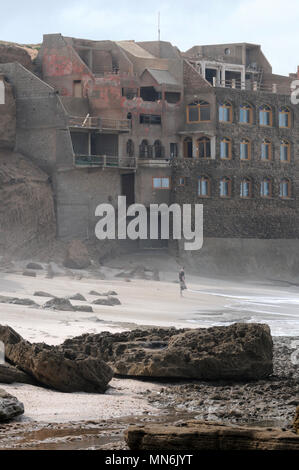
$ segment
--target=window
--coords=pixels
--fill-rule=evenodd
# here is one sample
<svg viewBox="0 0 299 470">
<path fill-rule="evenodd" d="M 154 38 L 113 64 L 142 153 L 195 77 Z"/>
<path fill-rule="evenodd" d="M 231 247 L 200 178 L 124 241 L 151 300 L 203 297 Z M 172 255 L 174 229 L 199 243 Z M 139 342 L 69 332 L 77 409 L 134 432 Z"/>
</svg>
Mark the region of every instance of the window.
<svg viewBox="0 0 299 470">
<path fill-rule="evenodd" d="M 128 157 L 133 157 L 134 155 L 134 143 L 130 138 L 127 142 L 126 149 L 126 153 Z"/>
<path fill-rule="evenodd" d="M 127 98 L 129 100 L 133 100 L 136 96 L 137 98 L 137 89 L 131 88 L 122 88 L 122 96 Z"/>
<path fill-rule="evenodd" d="M 290 144 L 286 139 L 285 141 L 284 139 L 280 141 L 280 161 L 285 162 L 290 162 L 291 156 L 291 148 Z"/>
<path fill-rule="evenodd" d="M 270 106 L 266 105 L 262 105 L 259 109 L 259 122 L 261 126 L 272 126 L 273 121 L 272 110 Z"/>
<path fill-rule="evenodd" d="M 240 143 L 240 159 L 243 160 L 250 160 L 251 158 L 251 142 L 247 139 L 242 139 Z"/>
<path fill-rule="evenodd" d="M 198 140 L 198 154 L 199 158 L 205 158 L 203 159 L 210 158 L 211 158 L 211 142 L 210 138 L 206 137 L 203 137 Z"/>
<path fill-rule="evenodd" d="M 188 137 L 187 136 L 184 140 L 183 146 L 184 152 L 184 158 L 193 158 L 193 143 L 192 138 Z"/>
<path fill-rule="evenodd" d="M 268 161 L 270 161 L 272 158 L 272 148 L 271 141 L 264 139 L 261 145 L 261 160 Z"/>
<path fill-rule="evenodd" d="M 180 177 L 178 181 L 178 186 L 185 186 L 185 178 L 184 177 Z"/>
<path fill-rule="evenodd" d="M 144 101 L 153 102 L 157 101 L 161 99 L 161 92 L 157 92 L 154 87 L 149 86 L 147 87 L 141 87 L 140 90 L 140 96 L 143 100 Z"/>
<path fill-rule="evenodd" d="M 193 123 L 206 122 L 210 121 L 210 104 L 204 101 L 195 102 L 197 101 L 194 102 L 188 105 L 187 110 L 187 122 L 189 123 Z"/>
<path fill-rule="evenodd" d="M 149 145 L 147 140 L 143 140 L 140 146 L 140 157 L 143 158 L 151 158 L 152 154 L 152 149 Z"/>
<path fill-rule="evenodd" d="M 209 197 L 210 195 L 210 182 L 209 178 L 208 178 L 204 176 L 198 178 L 198 196 L 203 197 Z"/>
<path fill-rule="evenodd" d="M 160 140 L 156 140 L 154 143 L 154 158 L 157 159 L 162 159 L 164 156 L 164 150 Z"/>
<path fill-rule="evenodd" d="M 140 123 L 143 124 L 160 125 L 161 125 L 161 117 L 160 115 L 156 115 L 140 114 Z"/>
<path fill-rule="evenodd" d="M 219 108 L 219 121 L 222 122 L 227 122 L 231 123 L 232 121 L 232 105 L 228 102 L 223 102 L 225 103 L 220 103 Z"/>
<path fill-rule="evenodd" d="M 231 197 L 231 179 L 226 177 L 224 178 L 222 178 L 220 182 L 220 197 L 224 197 L 223 198 L 227 197 Z"/>
<path fill-rule="evenodd" d="M 290 198 L 291 196 L 291 183 L 289 179 L 282 179 L 280 183 L 280 197 L 283 198 Z"/>
<path fill-rule="evenodd" d="M 252 106 L 246 103 L 240 106 L 240 123 L 245 124 L 252 124 L 253 122 L 253 111 Z"/>
<path fill-rule="evenodd" d="M 284 106 L 279 109 L 279 127 L 282 128 L 290 128 L 291 126 L 291 114 L 290 109 Z"/>
<path fill-rule="evenodd" d="M 178 147 L 177 143 L 170 143 L 170 157 L 172 158 L 176 158 L 178 155 Z"/>
<path fill-rule="evenodd" d="M 152 180 L 152 185 L 153 189 L 170 189 L 170 178 L 168 177 L 153 177 Z"/>
<path fill-rule="evenodd" d="M 178 92 L 165 92 L 165 99 L 168 103 L 173 104 L 174 104 L 180 101 L 181 97 L 181 94 Z"/>
<path fill-rule="evenodd" d="M 250 179 L 248 178 L 243 178 L 240 185 L 240 194 L 241 198 L 250 198 L 252 195 L 252 183 Z"/>
<path fill-rule="evenodd" d="M 266 178 L 262 180 L 261 185 L 261 197 L 266 198 L 271 198 L 272 194 L 272 182 L 270 178 Z"/>
<path fill-rule="evenodd" d="M 232 153 L 232 147 L 231 140 L 228 138 L 222 138 L 220 142 L 220 158 L 223 159 L 231 159 Z"/>
</svg>

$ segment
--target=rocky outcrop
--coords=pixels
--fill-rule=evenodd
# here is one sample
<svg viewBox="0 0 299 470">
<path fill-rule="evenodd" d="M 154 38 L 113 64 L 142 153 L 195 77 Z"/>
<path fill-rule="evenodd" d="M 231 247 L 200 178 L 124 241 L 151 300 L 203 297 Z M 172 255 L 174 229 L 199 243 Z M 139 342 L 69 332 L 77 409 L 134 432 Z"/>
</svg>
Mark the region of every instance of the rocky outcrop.
<svg viewBox="0 0 299 470">
<path fill-rule="evenodd" d="M 117 375 L 141 377 L 174 378 L 209 380 L 231 379 L 236 380 L 248 380 L 264 378 L 270 375 L 273 369 L 272 359 L 273 353 L 273 345 L 269 327 L 265 325 L 253 324 L 236 324 L 226 327 L 216 327 L 208 329 L 185 330 L 167 329 L 155 329 L 143 331 L 139 330 L 114 334 L 106 333 L 92 335 L 86 334 L 76 338 L 66 340 L 60 348 L 91 354 L 94 357 L 98 357 L 110 364 Z"/>
<path fill-rule="evenodd" d="M 88 251 L 85 245 L 79 240 L 72 240 L 68 245 L 66 255 L 64 262 L 64 266 L 68 268 L 75 269 L 84 269 L 89 267 L 91 263 L 89 256 Z"/>
<path fill-rule="evenodd" d="M 53 197 L 51 187 L 46 174 L 26 159 L 20 154 L 0 149 L 0 254 L 8 255 L 12 254 L 16 256 L 21 255 L 26 255 L 26 257 L 33 255 L 46 246 L 49 247 L 54 240 L 55 236 L 56 228 Z M 0 135 L 1 133 L 1 122 L 0 124 Z"/>
<path fill-rule="evenodd" d="M 19 63 L 32 72 L 33 68 L 32 60 L 37 56 L 38 50 L 28 46 L 21 46 L 17 44 L 0 41 L 0 64 L 17 62 Z"/>
<path fill-rule="evenodd" d="M 186 423 L 181 423 L 180 426 L 173 426 L 153 425 L 141 427 L 135 426 L 130 427 L 125 433 L 125 439 L 130 449 L 135 451 L 152 450 L 174 451 L 178 452 L 182 450 L 194 451 L 222 451 L 271 450 L 299 450 L 299 437 L 295 434 L 291 432 L 278 429 L 255 428 L 231 426 L 227 426 L 215 423 L 208 423 L 195 421 L 191 421 Z"/>
<path fill-rule="evenodd" d="M 63 351 L 56 347 L 52 347 L 45 344 L 32 344 L 25 340 L 16 332 L 11 328 L 7 326 L 0 326 L 0 340 L 5 344 L 5 354 L 8 360 L 36 379 L 40 383 L 63 392 L 70 392 L 81 391 L 93 393 L 103 393 L 107 388 L 107 386 L 113 375 L 111 368 L 104 362 L 97 358 L 89 357 L 83 354 L 77 354 L 71 351 Z"/>
<path fill-rule="evenodd" d="M 9 421 L 18 416 L 22 415 L 24 412 L 24 405 L 20 402 L 17 399 L 17 398 L 9 394 L 4 390 L 0 388 L 0 422 L 5 422 Z"/>
<path fill-rule="evenodd" d="M 34 379 L 30 376 L 17 368 L 12 366 L 7 363 L 3 364 L 0 364 L 0 383 L 4 383 L 8 384 L 15 383 L 19 383 L 34 384 L 36 383 Z"/>
<path fill-rule="evenodd" d="M 294 428 L 297 434 L 299 434 L 299 407 L 298 405 L 296 412 L 296 414 L 294 422 Z"/>
</svg>

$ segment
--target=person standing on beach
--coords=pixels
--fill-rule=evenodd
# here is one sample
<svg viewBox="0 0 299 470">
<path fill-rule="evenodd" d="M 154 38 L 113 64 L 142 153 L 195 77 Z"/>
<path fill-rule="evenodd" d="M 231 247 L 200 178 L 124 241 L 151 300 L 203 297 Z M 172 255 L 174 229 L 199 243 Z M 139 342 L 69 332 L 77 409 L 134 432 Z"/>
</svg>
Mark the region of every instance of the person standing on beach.
<svg viewBox="0 0 299 470">
<path fill-rule="evenodd" d="M 181 298 L 183 295 L 183 291 L 187 289 L 185 282 L 185 271 L 183 266 L 179 272 L 179 278 L 180 288 L 180 292 Z"/>
</svg>

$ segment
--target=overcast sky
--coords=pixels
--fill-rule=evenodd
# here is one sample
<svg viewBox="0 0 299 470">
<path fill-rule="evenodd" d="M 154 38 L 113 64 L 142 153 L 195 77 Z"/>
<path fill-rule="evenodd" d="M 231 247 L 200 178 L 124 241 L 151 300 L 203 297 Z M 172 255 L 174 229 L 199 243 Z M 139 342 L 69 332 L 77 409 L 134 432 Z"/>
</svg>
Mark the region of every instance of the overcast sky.
<svg viewBox="0 0 299 470">
<path fill-rule="evenodd" d="M 158 12 L 161 11 L 161 39 L 171 42 L 184 51 L 197 44 L 211 44 L 237 42 L 249 42 L 261 44 L 263 51 L 272 65 L 274 73 L 286 74 L 296 71 L 299 60 L 299 0 L 145 0 L 50 0 L 46 2 L 39 0 L 6 1 L 0 0 L 0 40 L 24 43 L 41 43 L 43 34 L 60 32 L 64 35 L 76 37 L 100 40 L 104 39 L 119 40 L 133 39 L 137 41 L 157 39 Z"/>
</svg>

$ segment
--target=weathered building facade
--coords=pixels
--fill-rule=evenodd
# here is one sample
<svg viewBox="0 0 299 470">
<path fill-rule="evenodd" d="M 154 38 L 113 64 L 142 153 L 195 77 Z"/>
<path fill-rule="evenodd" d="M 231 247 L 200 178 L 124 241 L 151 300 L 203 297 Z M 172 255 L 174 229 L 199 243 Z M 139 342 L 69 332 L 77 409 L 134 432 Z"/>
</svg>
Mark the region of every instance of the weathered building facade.
<svg viewBox="0 0 299 470">
<path fill-rule="evenodd" d="M 0 70 L 15 89 L 17 108 L 16 150 L 28 156 L 50 175 L 55 197 L 58 231 L 57 236 L 64 239 L 76 238 L 93 239 L 96 220 L 95 209 L 98 204 L 108 201 L 116 206 L 118 195 L 126 195 L 128 204 L 135 202 L 148 206 L 153 203 L 204 203 L 204 224 L 205 246 L 201 253 L 201 260 L 210 260 L 211 249 L 217 245 L 217 252 L 228 253 L 237 248 L 241 254 L 250 244 L 249 252 L 265 253 L 265 241 L 277 251 L 289 239 L 291 253 L 298 240 L 298 150 L 299 110 L 290 100 L 291 81 L 297 76 L 284 77 L 272 74 L 271 66 L 258 46 L 251 44 L 230 44 L 211 46 L 196 46 L 183 54 L 168 42 L 94 41 L 63 37 L 59 34 L 45 35 L 36 62 L 35 74 L 16 64 L 0 64 Z"/>
</svg>

